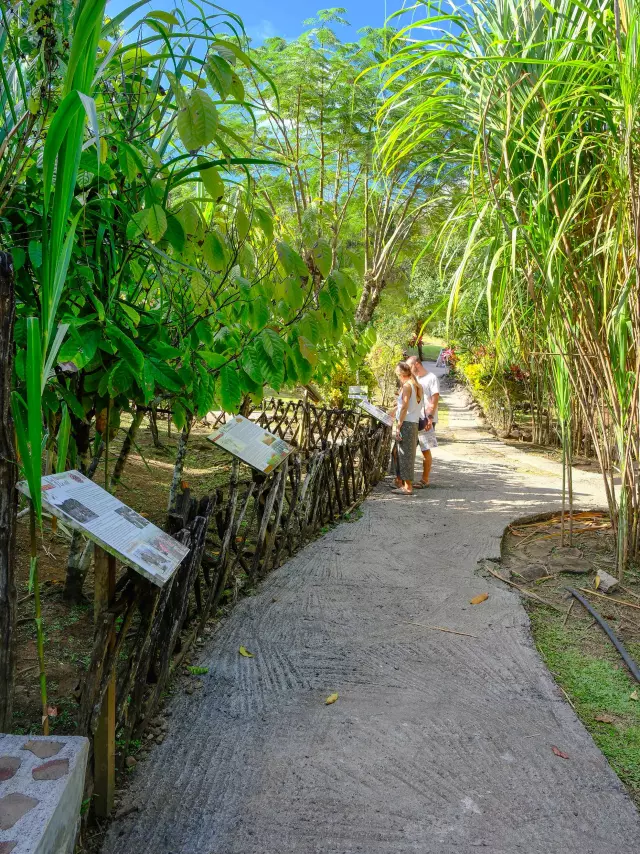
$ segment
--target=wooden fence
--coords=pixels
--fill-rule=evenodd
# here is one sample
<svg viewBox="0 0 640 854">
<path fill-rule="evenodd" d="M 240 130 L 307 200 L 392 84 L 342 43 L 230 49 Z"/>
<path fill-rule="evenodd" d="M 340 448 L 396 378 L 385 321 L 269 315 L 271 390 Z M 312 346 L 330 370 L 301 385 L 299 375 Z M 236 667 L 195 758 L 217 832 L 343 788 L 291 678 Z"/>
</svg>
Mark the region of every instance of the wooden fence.
<svg viewBox="0 0 640 854">
<path fill-rule="evenodd" d="M 83 682 L 78 721 L 80 733 L 94 737 L 113 667 L 116 674 L 116 728 L 125 751 L 130 740 L 140 735 L 153 715 L 171 674 L 181 665 L 194 639 L 200 636 L 208 619 L 215 614 L 230 580 L 241 574 L 253 584 L 292 555 L 326 525 L 340 518 L 362 500 L 383 474 L 389 457 L 391 438 L 390 429 L 349 411 L 346 415 L 296 404 L 270 407 L 259 415 L 260 422 L 284 436 L 302 430 L 304 417 L 313 425 L 308 434 L 319 448 L 308 453 L 297 449 L 276 471 L 265 477 L 234 460 L 229 483 L 209 496 L 196 499 L 185 489 L 167 522 L 167 530 L 191 550 L 171 580 L 161 590 L 126 567 L 121 570 L 113 605 L 98 618 L 89 666 Z"/>
<path fill-rule="evenodd" d="M 330 445 L 342 442 L 356 434 L 362 418 L 367 418 L 360 410 L 328 408 L 315 406 L 306 399 L 288 400 L 277 398 L 266 398 L 260 408 L 244 414 L 265 429 L 296 445 L 304 452 L 319 449 L 325 449 Z M 216 413 L 211 425 L 212 429 L 226 422 L 230 416 L 224 412 Z M 156 410 L 160 412 L 166 412 L 170 418 L 169 410 Z"/>
</svg>

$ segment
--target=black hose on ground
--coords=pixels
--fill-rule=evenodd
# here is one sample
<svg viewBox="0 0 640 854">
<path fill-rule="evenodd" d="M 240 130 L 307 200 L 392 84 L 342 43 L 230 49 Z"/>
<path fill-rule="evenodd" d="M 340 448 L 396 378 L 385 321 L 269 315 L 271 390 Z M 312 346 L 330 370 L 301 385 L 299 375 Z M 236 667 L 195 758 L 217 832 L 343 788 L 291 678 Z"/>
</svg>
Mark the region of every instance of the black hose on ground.
<svg viewBox="0 0 640 854">
<path fill-rule="evenodd" d="M 640 669 L 635 661 L 629 654 L 624 646 L 615 634 L 607 622 L 578 591 L 570 587 L 566 587 L 567 591 L 576 598 L 598 623 L 610 640 L 620 655 L 635 679 L 640 683 Z"/>
</svg>

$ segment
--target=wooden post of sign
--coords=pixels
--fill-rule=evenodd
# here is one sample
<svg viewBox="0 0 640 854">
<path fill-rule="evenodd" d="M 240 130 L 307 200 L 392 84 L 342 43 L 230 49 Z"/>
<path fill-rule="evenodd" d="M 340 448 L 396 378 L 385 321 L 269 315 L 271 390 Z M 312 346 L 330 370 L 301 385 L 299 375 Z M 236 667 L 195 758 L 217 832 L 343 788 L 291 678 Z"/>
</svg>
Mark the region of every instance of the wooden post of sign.
<svg viewBox="0 0 640 854">
<path fill-rule="evenodd" d="M 301 430 L 302 434 L 300 445 L 303 455 L 307 456 L 309 452 L 310 440 L 310 413 L 309 394 L 307 389 L 304 390 L 303 407 L 303 414 Z"/>
<path fill-rule="evenodd" d="M 116 695 L 115 662 L 104 698 L 94 740 L 94 803 L 96 816 L 103 818 L 108 817 L 113 807 L 115 787 L 115 707 Z M 115 595 L 116 569 L 116 558 L 94 543 L 95 567 L 94 617 L 96 624 L 103 612 L 112 605 Z M 108 636 L 108 653 L 112 650 L 116 640 L 115 627 Z"/>
</svg>

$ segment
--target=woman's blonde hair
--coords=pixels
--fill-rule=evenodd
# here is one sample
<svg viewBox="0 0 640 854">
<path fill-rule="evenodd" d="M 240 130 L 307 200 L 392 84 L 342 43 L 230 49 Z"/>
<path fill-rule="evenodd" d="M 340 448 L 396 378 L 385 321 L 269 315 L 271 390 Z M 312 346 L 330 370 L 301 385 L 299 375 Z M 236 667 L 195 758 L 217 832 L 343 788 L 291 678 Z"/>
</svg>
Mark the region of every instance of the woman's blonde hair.
<svg viewBox="0 0 640 854">
<path fill-rule="evenodd" d="M 410 377 L 410 381 L 416 392 L 417 400 L 419 404 L 423 396 L 423 389 L 420 383 L 418 383 L 412 373 L 411 366 L 405 361 L 400 361 L 397 366 L 397 370 L 402 374 Z"/>
</svg>

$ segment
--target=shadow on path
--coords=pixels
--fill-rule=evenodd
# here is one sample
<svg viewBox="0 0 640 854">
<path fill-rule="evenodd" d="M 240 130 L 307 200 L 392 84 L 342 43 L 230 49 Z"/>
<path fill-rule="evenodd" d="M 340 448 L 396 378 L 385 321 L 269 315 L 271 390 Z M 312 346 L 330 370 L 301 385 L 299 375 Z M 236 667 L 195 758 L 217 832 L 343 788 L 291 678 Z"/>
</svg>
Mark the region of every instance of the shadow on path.
<svg viewBox="0 0 640 854">
<path fill-rule="evenodd" d="M 434 486 L 409 498 L 393 495 L 382 483 L 363 506 L 363 517 L 312 543 L 263 582 L 257 595 L 243 600 L 221 626 L 201 661 L 210 668 L 198 696 L 174 698 L 169 736 L 135 772 L 128 796 L 142 811 L 111 825 L 103 854 L 426 854 L 611 854 L 636 854 L 640 840 L 639 817 L 617 778 L 555 686 L 532 646 L 527 618 L 516 594 L 477 575 L 477 560 L 498 554 L 502 530 L 512 518 L 558 508 L 561 497 L 558 465 L 534 460 L 480 432 L 459 395 L 450 393 L 448 418 L 434 462 Z M 577 501 L 585 506 L 603 503 L 598 476 L 576 472 Z M 476 608 L 468 603 L 474 595 L 489 590 L 489 599 Z M 447 634 L 424 627 L 444 626 L 471 636 Z M 241 643 L 256 655 L 250 660 L 237 655 Z M 552 744 L 570 755 L 568 761 L 553 755 Z M 339 700 L 327 707 L 323 699 L 337 691 Z"/>
</svg>

